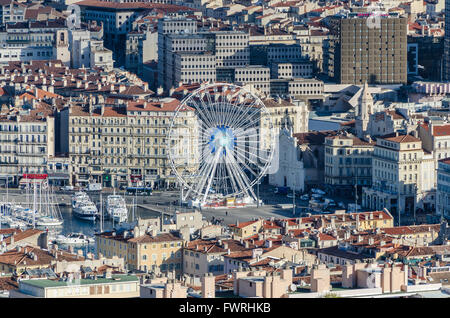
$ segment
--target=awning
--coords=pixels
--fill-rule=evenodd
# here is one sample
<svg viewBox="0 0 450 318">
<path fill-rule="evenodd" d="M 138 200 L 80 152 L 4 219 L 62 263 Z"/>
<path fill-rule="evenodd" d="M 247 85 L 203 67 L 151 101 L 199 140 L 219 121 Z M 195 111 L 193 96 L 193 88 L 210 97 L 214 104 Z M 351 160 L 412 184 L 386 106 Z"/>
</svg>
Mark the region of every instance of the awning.
<svg viewBox="0 0 450 318">
<path fill-rule="evenodd" d="M 29 179 L 23 178 L 19 181 L 19 185 L 34 184 L 40 184 L 47 180 L 45 179 Z"/>
<path fill-rule="evenodd" d="M 52 174 L 49 174 L 49 179 L 54 180 L 68 180 L 70 179 L 70 175 L 65 173 L 56 173 Z"/>
</svg>

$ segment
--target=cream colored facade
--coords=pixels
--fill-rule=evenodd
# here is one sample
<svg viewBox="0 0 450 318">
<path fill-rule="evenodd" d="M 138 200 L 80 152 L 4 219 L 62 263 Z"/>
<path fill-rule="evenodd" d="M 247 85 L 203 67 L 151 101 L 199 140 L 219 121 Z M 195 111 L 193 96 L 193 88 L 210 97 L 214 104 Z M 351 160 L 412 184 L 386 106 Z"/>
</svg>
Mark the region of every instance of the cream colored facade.
<svg viewBox="0 0 450 318">
<path fill-rule="evenodd" d="M 331 187 L 335 193 L 354 192 L 355 183 L 358 187 L 366 186 L 370 186 L 372 182 L 372 156 L 374 149 L 374 143 L 362 140 L 354 136 L 349 135 L 347 136 L 337 136 L 325 138 L 325 184 Z"/>
<path fill-rule="evenodd" d="M 371 209 L 378 209 L 387 208 L 393 215 L 397 215 L 398 211 L 401 213 L 412 213 L 416 209 L 417 199 L 422 192 L 422 162 L 424 154 L 421 140 L 410 135 L 399 136 L 386 138 L 379 138 L 374 149 L 372 178 L 372 188 L 365 188 L 363 198 L 363 207 L 367 207 Z"/>
<path fill-rule="evenodd" d="M 167 186 L 175 181 L 168 158 L 168 142 L 167 138 L 171 122 L 176 108 L 179 104 L 178 100 L 170 98 L 150 102 L 139 101 L 113 107 L 102 106 L 99 110 L 88 112 L 79 107 L 71 112 L 69 116 L 69 149 L 72 167 L 72 178 L 73 184 L 85 184 L 90 181 L 101 183 L 108 187 L 117 187 L 125 185 Z M 169 145 L 180 154 L 180 169 L 193 169 L 197 161 L 198 150 L 196 152 L 197 121 L 194 111 L 182 111 L 174 128 L 178 129 L 181 136 L 187 136 L 186 141 L 179 145 Z M 181 161 L 187 164 L 181 165 Z"/>
<path fill-rule="evenodd" d="M 182 258 L 183 240 L 166 233 L 153 236 L 146 234 L 135 238 L 129 237 L 125 234 L 117 235 L 108 232 L 98 235 L 96 238 L 97 249 L 99 256 L 103 255 L 109 258 L 114 256 L 123 257 L 128 270 L 139 270 L 157 273 L 165 273 L 175 271 L 176 274 L 181 274 L 182 270 Z"/>
<path fill-rule="evenodd" d="M 42 119 L 21 117 L 20 116 L 15 120 L 0 120 L 0 176 L 6 179 L 8 176 L 11 183 L 13 181 L 17 182 L 24 173 L 39 173 L 37 174 L 47 173 L 47 164 L 48 158 L 54 156 L 55 147 L 54 134 L 55 125 L 54 121 L 54 117 L 43 117 Z"/>
<path fill-rule="evenodd" d="M 288 288 L 292 283 L 292 269 L 283 269 L 281 273 L 275 272 L 269 273 L 263 270 L 245 271 L 237 271 L 233 273 L 234 283 L 234 294 L 243 297 L 270 298 L 280 298 L 288 292 Z"/>
<path fill-rule="evenodd" d="M 192 83 L 215 82 L 216 78 L 216 56 L 208 52 L 190 53 L 192 52 L 179 52 L 174 55 L 175 74 L 174 72 L 175 83 Z"/>
<path fill-rule="evenodd" d="M 250 85 L 257 90 L 259 94 L 269 95 L 270 91 L 270 69 L 269 67 L 253 65 L 249 65 L 244 67 L 235 67 L 235 75 L 234 82 L 238 85 Z"/>
<path fill-rule="evenodd" d="M 268 98 L 263 100 L 263 104 L 264 103 L 270 115 L 270 117 L 274 127 L 278 130 L 284 128 L 286 123 L 287 117 L 289 120 L 289 124 L 291 127 L 294 134 L 299 133 L 308 132 L 309 114 L 308 105 L 304 102 L 299 100 L 289 99 L 291 100 L 276 99 L 272 99 Z M 263 124 L 263 127 L 267 127 L 267 124 Z"/>
</svg>

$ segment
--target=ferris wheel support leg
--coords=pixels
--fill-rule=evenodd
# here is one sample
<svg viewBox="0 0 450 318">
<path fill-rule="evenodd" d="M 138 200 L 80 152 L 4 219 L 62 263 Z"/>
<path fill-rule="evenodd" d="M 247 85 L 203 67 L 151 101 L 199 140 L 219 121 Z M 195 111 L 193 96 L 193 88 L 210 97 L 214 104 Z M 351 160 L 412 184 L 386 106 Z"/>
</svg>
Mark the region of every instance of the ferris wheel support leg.
<svg viewBox="0 0 450 318">
<path fill-rule="evenodd" d="M 203 188 L 207 180 L 208 173 L 211 173 L 214 167 L 213 164 L 209 163 L 208 164 L 204 166 L 201 170 L 201 174 L 199 175 L 204 175 L 206 176 L 202 178 L 198 184 L 195 191 L 193 191 L 197 194 L 201 193 L 201 191 Z M 212 158 L 211 161 L 212 162 L 214 163 L 215 158 Z M 209 192 L 209 189 L 207 189 L 206 194 L 206 196 Z"/>
<path fill-rule="evenodd" d="M 253 191 L 250 186 L 251 183 L 250 183 L 248 179 L 242 171 L 237 167 L 237 163 L 236 162 L 232 156 L 229 156 L 228 159 L 231 165 L 230 165 L 234 171 L 234 173 L 239 184 L 243 190 L 243 191 L 246 195 L 252 197 L 254 200 L 255 196 L 255 195 Z M 251 196 L 249 193 L 250 190 Z"/>
<path fill-rule="evenodd" d="M 202 200 L 202 204 L 204 204 L 206 200 L 206 198 L 210 190 L 210 188 L 212 181 L 214 177 L 218 162 L 222 149 L 221 148 L 218 152 L 217 150 L 215 157 L 214 155 L 214 160 L 212 164 L 211 175 L 210 175 L 206 190 Z"/>
</svg>

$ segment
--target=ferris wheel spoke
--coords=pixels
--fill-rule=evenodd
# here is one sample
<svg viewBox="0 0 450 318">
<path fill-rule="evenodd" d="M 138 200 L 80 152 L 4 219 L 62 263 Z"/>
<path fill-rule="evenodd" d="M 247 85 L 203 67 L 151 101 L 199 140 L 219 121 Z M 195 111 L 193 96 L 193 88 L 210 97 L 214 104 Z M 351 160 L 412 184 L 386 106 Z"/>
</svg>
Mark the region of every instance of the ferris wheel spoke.
<svg viewBox="0 0 450 318">
<path fill-rule="evenodd" d="M 258 122 L 260 122 L 260 118 L 254 118 L 256 119 L 252 119 L 248 121 L 246 121 L 246 122 L 241 128 L 240 126 L 241 132 L 242 133 L 246 132 L 246 129 L 251 128 Z"/>
<path fill-rule="evenodd" d="M 249 111 L 254 108 L 250 108 L 250 110 L 248 110 L 248 107 L 244 107 L 247 105 L 245 103 L 243 106 L 242 112 L 239 116 L 235 118 L 232 124 L 232 125 L 239 126 L 237 127 L 241 126 L 241 123 L 247 121 L 247 119 L 252 117 L 254 114 L 258 114 L 260 112 L 257 110 L 252 111 L 254 112 Z M 254 101 L 252 105 L 256 103 L 256 101 Z"/>
<path fill-rule="evenodd" d="M 211 127 L 213 125 L 212 120 L 209 115 L 209 112 L 204 108 L 200 106 L 193 100 L 190 101 L 195 105 L 194 107 L 200 114 L 199 119 L 204 122 L 209 126 Z M 200 100 L 200 104 L 204 103 L 202 101 L 202 100 Z M 205 112 L 203 111 L 204 110 L 205 110 Z M 202 110 L 202 108 L 204 109 Z"/>
<path fill-rule="evenodd" d="M 232 111 L 232 115 L 228 124 L 228 126 L 232 127 L 233 118 L 237 117 L 242 108 L 238 106 L 240 99 L 239 97 L 241 96 L 241 92 L 240 90 L 231 98 L 233 99 L 234 97 L 234 100 L 230 107 L 229 107 Z"/>
<path fill-rule="evenodd" d="M 245 105 L 242 103 L 240 101 L 242 94 L 242 93 L 240 90 L 239 93 L 235 98 L 235 104 L 233 104 L 233 109 L 235 109 L 235 110 L 231 119 L 230 117 L 230 121 L 229 124 L 231 127 L 235 127 L 237 122 L 238 122 L 238 118 L 245 117 L 246 115 Z M 239 103 L 239 107 L 238 105 Z"/>
<path fill-rule="evenodd" d="M 206 96 L 208 101 L 209 106 L 208 108 L 211 112 L 215 120 L 213 122 L 216 127 L 220 125 L 220 121 L 221 117 L 218 108 L 219 108 L 219 104 L 215 100 L 213 101 L 211 100 L 211 96 L 209 90 L 206 92 Z M 213 127 L 212 125 L 211 127 Z"/>
</svg>

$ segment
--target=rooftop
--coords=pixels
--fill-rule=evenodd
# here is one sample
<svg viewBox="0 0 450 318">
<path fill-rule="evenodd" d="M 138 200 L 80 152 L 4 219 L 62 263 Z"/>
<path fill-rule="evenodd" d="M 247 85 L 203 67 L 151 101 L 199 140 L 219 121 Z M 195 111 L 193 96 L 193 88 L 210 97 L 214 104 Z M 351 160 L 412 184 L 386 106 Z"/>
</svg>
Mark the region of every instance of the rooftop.
<svg viewBox="0 0 450 318">
<path fill-rule="evenodd" d="M 96 280 L 92 279 L 80 279 L 79 282 L 80 285 L 89 285 L 106 284 L 128 282 L 138 282 L 139 280 L 138 276 L 128 275 L 112 275 L 112 278 L 107 278 L 99 277 L 98 276 Z M 22 280 L 20 284 L 25 284 L 40 288 L 45 288 L 62 287 L 72 285 L 74 284 L 67 281 L 61 280 L 39 279 L 31 279 L 29 280 Z"/>
</svg>

